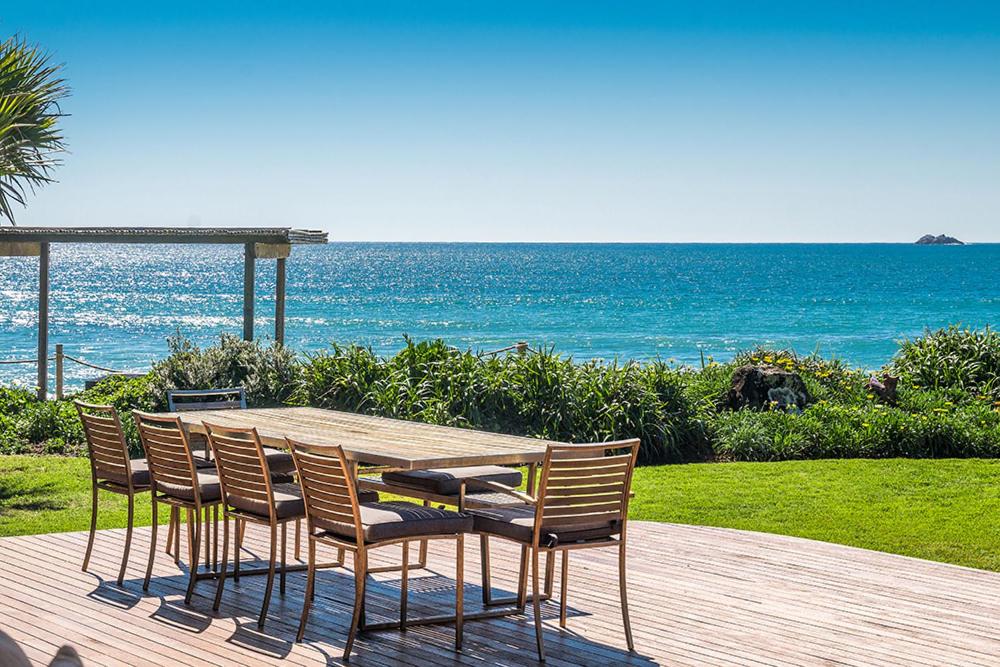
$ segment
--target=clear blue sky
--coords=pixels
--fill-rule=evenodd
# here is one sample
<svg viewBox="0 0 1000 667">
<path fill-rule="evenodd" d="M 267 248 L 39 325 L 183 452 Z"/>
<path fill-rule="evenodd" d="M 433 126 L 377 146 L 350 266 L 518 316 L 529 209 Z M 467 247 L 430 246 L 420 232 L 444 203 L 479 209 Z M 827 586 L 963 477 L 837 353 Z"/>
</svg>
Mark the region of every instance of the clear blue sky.
<svg viewBox="0 0 1000 667">
<path fill-rule="evenodd" d="M 946 2 L 725 3 L 425 2 L 148 3 L 8 2 L 0 15 L 0 33 L 18 32 L 54 52 L 73 88 L 65 128 L 71 150 L 57 183 L 37 193 L 19 224 L 286 225 L 328 229 L 336 240 L 641 241 L 909 241 L 926 232 L 947 232 L 971 241 L 1000 241 L 1000 3 Z"/>
</svg>

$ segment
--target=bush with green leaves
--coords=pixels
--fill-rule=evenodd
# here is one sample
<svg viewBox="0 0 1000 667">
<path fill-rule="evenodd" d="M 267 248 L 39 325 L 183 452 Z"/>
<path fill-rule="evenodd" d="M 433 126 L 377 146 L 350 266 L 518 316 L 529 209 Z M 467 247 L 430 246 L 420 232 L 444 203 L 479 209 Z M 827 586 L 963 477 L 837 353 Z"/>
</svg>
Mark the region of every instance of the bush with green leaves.
<svg viewBox="0 0 1000 667">
<path fill-rule="evenodd" d="M 398 418 L 564 441 L 588 442 L 637 437 L 643 440 L 643 460 L 686 460 L 703 456 L 707 450 L 703 426 L 684 399 L 684 374 L 664 364 L 612 363 L 590 362 L 579 364 L 548 349 L 528 354 L 484 355 L 452 348 L 440 340 L 416 343 L 407 338 L 405 347 L 393 357 L 381 358 L 367 348 L 333 346 L 331 350 L 309 356 L 303 365 L 299 389 L 293 399 L 296 403 Z"/>
<path fill-rule="evenodd" d="M 1000 334 L 988 327 L 982 330 L 965 329 L 952 326 L 938 331 L 928 331 L 922 336 L 912 340 L 904 340 L 888 368 L 908 385 L 931 389 L 957 389 L 974 394 L 990 397 L 996 401 L 1000 401 Z"/>
<path fill-rule="evenodd" d="M 550 349 L 522 354 L 490 355 L 452 348 L 440 340 L 417 342 L 407 339 L 399 353 L 385 358 L 364 347 L 334 345 L 327 351 L 300 356 L 279 345 L 263 345 L 224 335 L 217 344 L 202 348 L 178 337 L 170 340 L 170 355 L 140 379 L 112 378 L 69 398 L 115 405 L 121 413 L 131 447 L 139 449 L 129 410 L 164 410 L 166 390 L 243 386 L 251 406 L 307 405 L 422 422 L 572 442 L 590 442 L 639 437 L 643 462 L 707 460 L 770 460 L 845 457 L 1000 457 L 1000 404 L 996 396 L 995 333 L 952 329 L 904 343 L 888 369 L 903 376 L 895 406 L 883 404 L 866 389 L 868 374 L 836 360 L 797 356 L 789 351 L 759 349 L 740 354 L 730 363 L 709 362 L 703 369 L 676 368 L 661 362 L 577 362 Z M 82 431 L 70 400 L 42 403 L 22 389 L 0 389 L 0 452 L 83 452 Z M 743 364 L 770 364 L 800 374 L 814 401 L 800 414 L 778 411 L 728 410 L 725 399 L 735 370 Z"/>
<path fill-rule="evenodd" d="M 18 388 L 0 388 L 0 453 L 81 453 L 85 451 L 84 433 L 73 400 L 94 404 L 113 405 L 119 410 L 127 439 L 134 454 L 142 450 L 130 414 L 131 409 L 149 410 L 154 407 L 150 390 L 150 379 L 147 375 L 136 379 L 116 376 L 105 379 L 91 389 L 78 392 L 64 400 L 39 401 L 33 392 Z"/>
<path fill-rule="evenodd" d="M 257 342 L 250 342 L 225 333 L 217 345 L 203 348 L 178 335 L 168 339 L 169 356 L 154 365 L 150 373 L 149 397 L 153 406 L 159 409 L 166 409 L 166 391 L 173 389 L 200 389 L 244 387 L 249 405 L 256 406 L 271 406 L 283 404 L 294 391 L 299 379 L 299 360 L 292 350 L 276 343 L 265 346 Z"/>
</svg>

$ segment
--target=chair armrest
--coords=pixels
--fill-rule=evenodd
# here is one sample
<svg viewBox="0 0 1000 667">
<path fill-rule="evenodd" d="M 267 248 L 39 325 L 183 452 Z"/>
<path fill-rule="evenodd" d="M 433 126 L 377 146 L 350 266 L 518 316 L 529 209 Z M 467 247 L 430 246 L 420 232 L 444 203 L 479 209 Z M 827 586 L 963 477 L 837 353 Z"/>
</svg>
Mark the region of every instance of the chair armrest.
<svg viewBox="0 0 1000 667">
<path fill-rule="evenodd" d="M 464 499 L 466 486 L 476 487 L 488 489 L 511 496 L 525 503 L 533 506 L 537 504 L 537 499 L 512 487 L 496 482 L 473 478 L 462 481 L 461 493 L 460 496 Z"/>
</svg>

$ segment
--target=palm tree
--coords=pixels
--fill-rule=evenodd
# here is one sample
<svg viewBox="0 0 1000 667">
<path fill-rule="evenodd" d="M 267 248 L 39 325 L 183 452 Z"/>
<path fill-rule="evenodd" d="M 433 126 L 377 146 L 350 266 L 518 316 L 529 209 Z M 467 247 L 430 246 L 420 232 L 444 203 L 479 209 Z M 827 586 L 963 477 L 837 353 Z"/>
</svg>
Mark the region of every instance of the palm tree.
<svg viewBox="0 0 1000 667">
<path fill-rule="evenodd" d="M 68 89 L 59 74 L 62 66 L 51 64 L 49 55 L 36 46 L 30 45 L 17 35 L 0 43 L 0 221 L 5 218 L 14 225 L 12 205 L 16 203 L 25 206 L 26 193 L 52 181 L 51 171 L 61 163 L 57 156 L 66 149 L 58 122 L 63 115 L 58 102 L 68 94 Z"/>
</svg>

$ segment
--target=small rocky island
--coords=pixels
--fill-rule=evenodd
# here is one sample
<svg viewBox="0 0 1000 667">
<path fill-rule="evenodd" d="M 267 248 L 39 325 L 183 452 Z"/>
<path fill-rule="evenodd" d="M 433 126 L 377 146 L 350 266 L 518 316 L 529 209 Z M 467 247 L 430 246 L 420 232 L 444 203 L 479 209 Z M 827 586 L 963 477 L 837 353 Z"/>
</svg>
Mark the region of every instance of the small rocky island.
<svg viewBox="0 0 1000 667">
<path fill-rule="evenodd" d="M 937 236 L 930 234 L 926 234 L 918 239 L 915 243 L 919 245 L 964 245 L 964 243 L 957 238 L 942 234 Z"/>
</svg>

